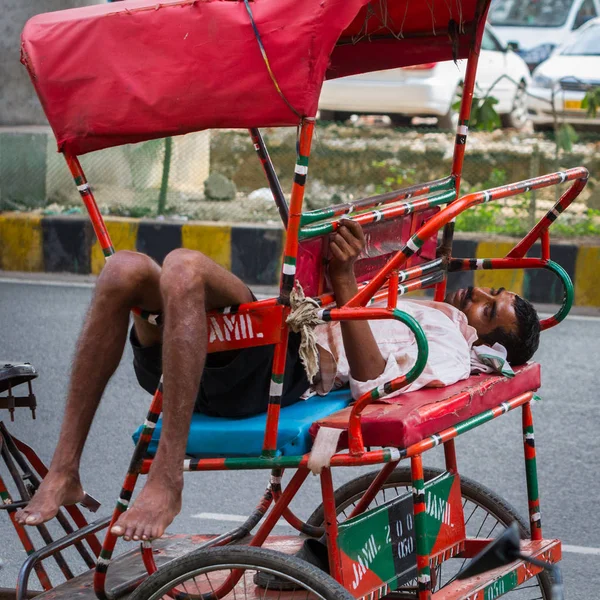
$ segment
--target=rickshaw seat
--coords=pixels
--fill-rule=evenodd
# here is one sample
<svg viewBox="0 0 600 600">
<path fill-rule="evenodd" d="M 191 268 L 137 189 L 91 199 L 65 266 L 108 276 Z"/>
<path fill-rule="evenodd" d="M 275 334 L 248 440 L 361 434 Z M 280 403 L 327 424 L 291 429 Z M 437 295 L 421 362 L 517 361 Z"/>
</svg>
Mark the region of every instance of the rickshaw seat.
<svg viewBox="0 0 600 600">
<path fill-rule="evenodd" d="M 540 364 L 531 363 L 515 368 L 516 375 L 512 378 L 497 375 L 479 374 L 444 388 L 428 388 L 404 394 L 367 406 L 362 413 L 361 421 L 364 446 L 387 446 L 399 448 L 405 448 L 441 431 L 526 392 L 537 390 L 541 384 L 541 373 Z M 340 428 L 345 430 L 340 439 L 340 447 L 347 447 L 347 428 L 351 409 L 349 407 L 317 420 L 310 429 L 311 436 L 315 437 L 320 427 Z"/>
<path fill-rule="evenodd" d="M 198 458 L 207 457 L 230 457 L 259 456 L 261 453 L 266 421 L 266 413 L 247 418 L 236 419 L 220 418 L 194 413 L 190 429 L 186 451 L 188 455 Z M 314 396 L 281 409 L 279 422 L 277 452 L 280 455 L 301 455 L 311 451 L 312 439 L 309 432 L 311 426 L 316 420 L 338 411 L 347 406 L 352 398 L 348 388 L 332 392 L 325 396 Z M 148 452 L 153 455 L 156 451 L 162 424 L 161 418 L 157 423 Z M 137 442 L 141 431 L 141 427 L 133 434 L 133 439 Z"/>
</svg>

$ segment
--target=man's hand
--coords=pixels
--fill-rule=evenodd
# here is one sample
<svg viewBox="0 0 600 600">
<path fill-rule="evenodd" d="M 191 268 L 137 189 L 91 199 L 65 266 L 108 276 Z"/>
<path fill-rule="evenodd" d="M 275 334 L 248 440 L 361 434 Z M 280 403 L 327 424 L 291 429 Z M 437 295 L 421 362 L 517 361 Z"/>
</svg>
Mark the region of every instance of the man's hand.
<svg viewBox="0 0 600 600">
<path fill-rule="evenodd" d="M 329 274 L 336 301 L 338 307 L 342 307 L 359 292 L 354 272 L 354 264 L 365 246 L 365 239 L 362 228 L 358 223 L 350 220 L 344 220 L 340 227 L 330 238 L 330 251 Z M 386 361 L 383 357 L 368 322 L 359 320 L 348 320 L 341 323 L 343 343 L 351 374 L 354 379 L 360 381 L 367 381 L 375 379 L 384 372 Z"/>
<path fill-rule="evenodd" d="M 330 236 L 330 251 L 329 272 L 330 278 L 334 287 L 338 284 L 350 283 L 354 281 L 354 264 L 361 253 L 365 246 L 365 237 L 361 226 L 356 222 L 346 218 L 342 223 L 337 231 Z"/>
</svg>

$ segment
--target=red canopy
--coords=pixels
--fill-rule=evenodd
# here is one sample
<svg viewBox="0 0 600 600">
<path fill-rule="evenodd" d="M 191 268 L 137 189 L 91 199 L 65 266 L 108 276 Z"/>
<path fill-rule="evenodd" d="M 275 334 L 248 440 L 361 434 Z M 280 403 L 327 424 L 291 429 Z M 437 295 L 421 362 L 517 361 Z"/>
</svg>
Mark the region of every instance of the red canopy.
<svg viewBox="0 0 600 600">
<path fill-rule="evenodd" d="M 37 15 L 27 22 L 22 35 L 22 56 L 58 142 L 59 150 L 79 154 L 113 146 L 210 128 L 231 127 L 297 126 L 302 116 L 315 116 L 323 79 L 432 61 L 466 57 L 474 36 L 476 20 L 486 12 L 490 0 L 351 0 L 254 0 L 248 3 L 265 52 L 263 57 L 246 3 L 239 0 L 131 0 Z"/>
</svg>

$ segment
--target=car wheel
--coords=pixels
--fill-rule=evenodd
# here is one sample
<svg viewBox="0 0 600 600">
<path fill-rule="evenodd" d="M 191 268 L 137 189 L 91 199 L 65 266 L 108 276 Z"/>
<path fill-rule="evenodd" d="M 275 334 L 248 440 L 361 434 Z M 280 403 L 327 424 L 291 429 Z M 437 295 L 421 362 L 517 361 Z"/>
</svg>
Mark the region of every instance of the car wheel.
<svg viewBox="0 0 600 600">
<path fill-rule="evenodd" d="M 552 131 L 554 128 L 553 124 L 547 123 L 533 123 L 533 130 L 536 132 L 548 132 Z"/>
<path fill-rule="evenodd" d="M 391 122 L 392 126 L 397 128 L 404 127 L 404 128 L 412 126 L 412 117 L 410 116 L 394 114 L 389 115 Z"/>
<path fill-rule="evenodd" d="M 329 110 L 319 110 L 319 120 L 326 121 L 335 121 L 335 111 Z"/>
<path fill-rule="evenodd" d="M 525 83 L 522 81 L 519 85 L 516 92 L 511 113 L 501 116 L 503 127 L 506 127 L 518 129 L 522 129 L 528 120 L 527 107 L 527 93 Z"/>
<path fill-rule="evenodd" d="M 448 112 L 444 115 L 438 117 L 438 128 L 444 130 L 456 131 L 458 126 L 459 112 L 453 108 L 456 103 L 462 99 L 462 82 L 456 89 L 451 102 Z"/>
<path fill-rule="evenodd" d="M 319 110 L 319 120 L 325 121 L 344 122 L 348 120 L 351 116 L 351 113 L 347 112 L 330 110 Z"/>
</svg>

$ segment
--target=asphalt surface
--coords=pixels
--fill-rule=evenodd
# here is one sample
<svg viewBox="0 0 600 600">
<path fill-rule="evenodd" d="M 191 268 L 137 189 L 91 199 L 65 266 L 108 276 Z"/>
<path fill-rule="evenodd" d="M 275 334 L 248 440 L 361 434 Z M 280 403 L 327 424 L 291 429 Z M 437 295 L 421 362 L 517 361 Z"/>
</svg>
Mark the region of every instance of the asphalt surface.
<svg viewBox="0 0 600 600">
<path fill-rule="evenodd" d="M 599 356 L 600 319 L 580 315 L 545 333 L 536 359 L 543 364 L 542 402 L 535 404 L 534 413 L 544 537 L 559 537 L 565 545 L 583 547 L 566 552 L 562 563 L 567 595 L 570 599 L 600 599 L 600 527 L 598 521 L 600 491 L 599 464 L 600 437 Z M 6 411 L 0 417 L 14 435 L 35 447 L 44 461 L 50 460 L 60 426 L 68 375 L 76 338 L 93 290 L 85 283 L 50 285 L 44 280 L 32 285 L 21 282 L 7 282 L 0 277 L 0 360 L 31 361 L 41 373 L 34 386 L 39 403 L 37 420 L 33 421 L 28 411 L 17 412 L 15 422 L 10 424 Z M 129 437 L 144 417 L 150 398 L 136 383 L 131 364 L 131 350 L 126 348 L 120 367 L 107 388 L 84 453 L 81 470 L 85 489 L 104 503 L 100 513 L 109 514 L 120 489 L 133 447 Z M 515 411 L 456 440 L 461 474 L 468 475 L 493 489 L 527 515 L 520 414 Z M 253 509 L 266 484 L 267 472 L 239 472 L 186 474 L 183 510 L 169 531 L 213 533 L 225 531 L 236 524 L 217 515 L 246 515 Z M 17 571 L 26 557 L 7 518 L 0 514 L 0 587 L 14 587 Z M 308 516 L 319 502 L 318 479 L 310 477 L 303 495 L 292 505 L 300 516 Z M 357 475 L 355 468 L 333 474 L 337 485 Z M 441 454 L 434 451 L 425 455 L 425 464 L 440 465 Z M 277 527 L 277 533 L 291 532 L 287 527 Z M 220 520 L 206 517 L 215 512 Z"/>
</svg>

